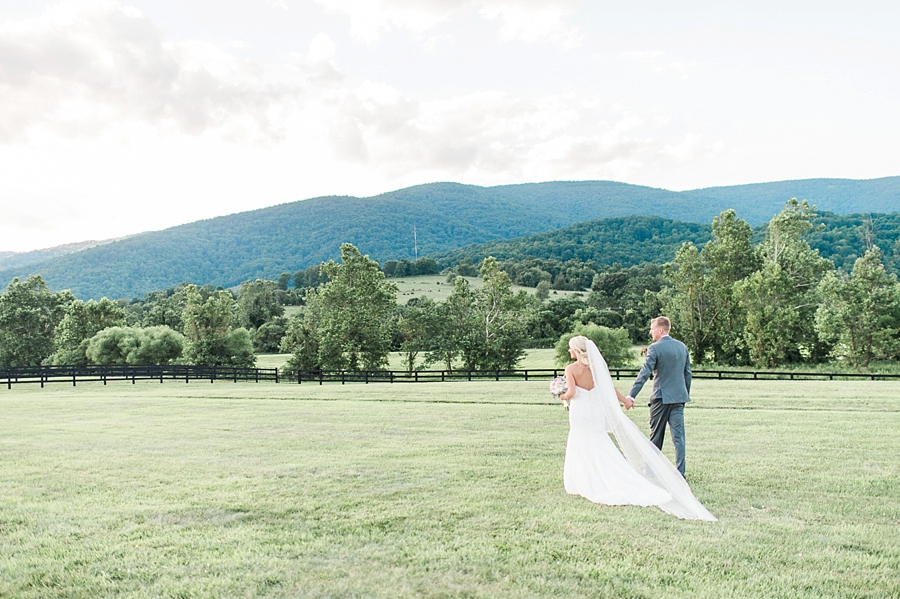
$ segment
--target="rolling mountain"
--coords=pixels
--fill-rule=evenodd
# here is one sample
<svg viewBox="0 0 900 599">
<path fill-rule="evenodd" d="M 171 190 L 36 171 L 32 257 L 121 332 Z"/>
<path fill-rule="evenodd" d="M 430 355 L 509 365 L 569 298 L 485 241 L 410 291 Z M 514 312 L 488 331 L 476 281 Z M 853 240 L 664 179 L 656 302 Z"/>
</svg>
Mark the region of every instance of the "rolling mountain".
<svg viewBox="0 0 900 599">
<path fill-rule="evenodd" d="M 376 260 L 414 258 L 413 229 L 418 236 L 418 255 L 435 255 L 471 244 L 544 232 L 595 219 L 634 215 L 657 216 L 681 221 L 707 223 L 722 210 L 732 207 L 754 226 L 766 222 L 792 196 L 808 199 L 821 209 L 839 212 L 870 212 L 900 207 L 900 176 L 867 181 L 822 179 L 748 185 L 679 192 L 605 181 L 561 182 L 485 187 L 448 183 L 420 185 L 368 198 L 322 197 L 190 223 L 160 231 L 144 233 L 41 262 L 0 269 L 0 287 L 14 278 L 40 272 L 53 290 L 70 289 L 79 298 L 132 297 L 187 281 L 228 286 L 259 277 L 272 278 L 285 271 L 292 271 L 336 257 L 341 242 L 349 241 Z"/>
<path fill-rule="evenodd" d="M 100 241 L 92 240 L 61 245 L 50 248 L 42 249 L 26 252 L 0 252 L 0 269 L 11 269 L 23 267 L 48 261 L 52 259 L 84 250 L 93 247 L 116 241 L 114 239 Z"/>
</svg>

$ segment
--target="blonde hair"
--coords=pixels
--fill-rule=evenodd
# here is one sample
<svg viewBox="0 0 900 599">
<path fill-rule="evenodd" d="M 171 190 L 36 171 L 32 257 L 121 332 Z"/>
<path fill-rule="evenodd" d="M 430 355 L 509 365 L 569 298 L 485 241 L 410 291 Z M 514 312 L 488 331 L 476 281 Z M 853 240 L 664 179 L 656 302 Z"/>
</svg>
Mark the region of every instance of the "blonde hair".
<svg viewBox="0 0 900 599">
<path fill-rule="evenodd" d="M 578 361 L 585 365 L 590 366 L 588 354 L 587 353 L 586 337 L 582 335 L 578 335 L 571 338 L 568 343 L 569 348 L 575 352 L 577 361 Z"/>
<path fill-rule="evenodd" d="M 671 322 L 666 316 L 660 316 L 651 320 L 651 324 L 664 331 L 667 333 L 671 330 Z"/>
</svg>

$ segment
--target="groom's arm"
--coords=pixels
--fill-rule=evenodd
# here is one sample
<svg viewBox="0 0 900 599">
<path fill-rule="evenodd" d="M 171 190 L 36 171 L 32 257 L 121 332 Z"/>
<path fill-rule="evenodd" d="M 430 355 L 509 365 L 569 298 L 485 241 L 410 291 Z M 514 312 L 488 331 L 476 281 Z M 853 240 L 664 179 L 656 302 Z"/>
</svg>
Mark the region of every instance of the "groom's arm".
<svg viewBox="0 0 900 599">
<path fill-rule="evenodd" d="M 655 368 L 656 360 L 656 354 L 652 345 L 648 347 L 645 361 L 628 395 L 630 398 L 635 398 L 649 378 Z"/>
<path fill-rule="evenodd" d="M 689 395 L 690 393 L 692 379 L 691 362 L 690 354 L 685 347 L 686 357 L 685 362 L 684 377 L 686 389 Z"/>
</svg>

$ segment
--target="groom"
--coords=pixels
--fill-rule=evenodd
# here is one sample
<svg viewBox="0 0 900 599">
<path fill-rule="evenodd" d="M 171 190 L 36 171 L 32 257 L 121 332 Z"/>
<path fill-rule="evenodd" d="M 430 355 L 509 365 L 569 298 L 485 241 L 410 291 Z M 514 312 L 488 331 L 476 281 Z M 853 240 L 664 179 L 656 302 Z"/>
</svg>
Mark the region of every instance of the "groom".
<svg viewBox="0 0 900 599">
<path fill-rule="evenodd" d="M 650 411 L 651 441 L 661 450 L 664 440 L 666 425 L 670 427 L 675 449 L 676 467 L 683 477 L 685 473 L 685 453 L 684 404 L 690 401 L 689 394 L 691 382 L 690 356 L 685 344 L 668 336 L 671 324 L 668 318 L 661 316 L 651 321 L 650 334 L 654 342 L 648 347 L 645 361 L 627 397 L 633 401 L 651 374 L 655 377 L 649 405 Z"/>
</svg>

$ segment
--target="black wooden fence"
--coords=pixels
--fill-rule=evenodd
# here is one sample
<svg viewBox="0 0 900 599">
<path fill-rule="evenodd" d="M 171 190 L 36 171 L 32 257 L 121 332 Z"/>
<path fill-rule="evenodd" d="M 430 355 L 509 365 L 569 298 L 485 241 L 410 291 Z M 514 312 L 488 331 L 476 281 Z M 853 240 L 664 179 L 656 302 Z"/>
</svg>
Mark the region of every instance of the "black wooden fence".
<svg viewBox="0 0 900 599">
<path fill-rule="evenodd" d="M 0 383 L 11 389 L 13 384 L 35 383 L 41 386 L 53 382 L 71 383 L 88 382 L 130 381 L 134 384 L 137 380 L 180 381 L 243 381 L 284 383 L 375 383 L 525 380 L 549 380 L 563 374 L 563 369 L 533 369 L 470 371 L 465 370 L 447 371 L 334 371 L 306 370 L 288 374 L 277 369 L 195 366 L 187 365 L 143 366 L 48 366 L 0 368 Z M 795 372 L 731 370 L 701 370 L 693 370 L 693 379 L 743 380 L 834 380 L 839 379 L 900 380 L 900 374 Z M 616 380 L 635 378 L 639 369 L 610 369 L 611 374 Z"/>
<path fill-rule="evenodd" d="M 8 389 L 14 384 L 27 383 L 38 383 L 42 387 L 49 382 L 70 382 L 73 386 L 80 382 L 101 382 L 105 385 L 109 381 L 130 381 L 134 384 L 139 380 L 158 380 L 161 384 L 165 379 L 188 382 L 192 380 L 207 380 L 211 382 L 218 380 L 237 382 L 242 381 L 266 381 L 279 382 L 278 369 L 197 366 L 189 365 L 166 365 L 122 366 L 112 365 L 110 366 L 48 366 L 0 368 L 0 385 L 5 383 Z"/>
<path fill-rule="evenodd" d="M 357 371 L 302 371 L 281 377 L 286 381 L 301 383 L 348 382 L 388 382 L 392 383 L 409 382 L 431 382 L 489 380 L 495 381 L 506 380 L 549 380 L 563 375 L 564 369 L 517 369 L 519 370 L 455 371 Z M 843 380 L 856 379 L 881 380 L 900 380 L 900 373 L 891 374 L 869 373 L 835 373 L 731 370 L 692 370 L 692 379 L 742 380 Z M 635 378 L 639 372 L 637 368 L 620 369 L 612 368 L 609 373 L 616 380 Z"/>
</svg>

